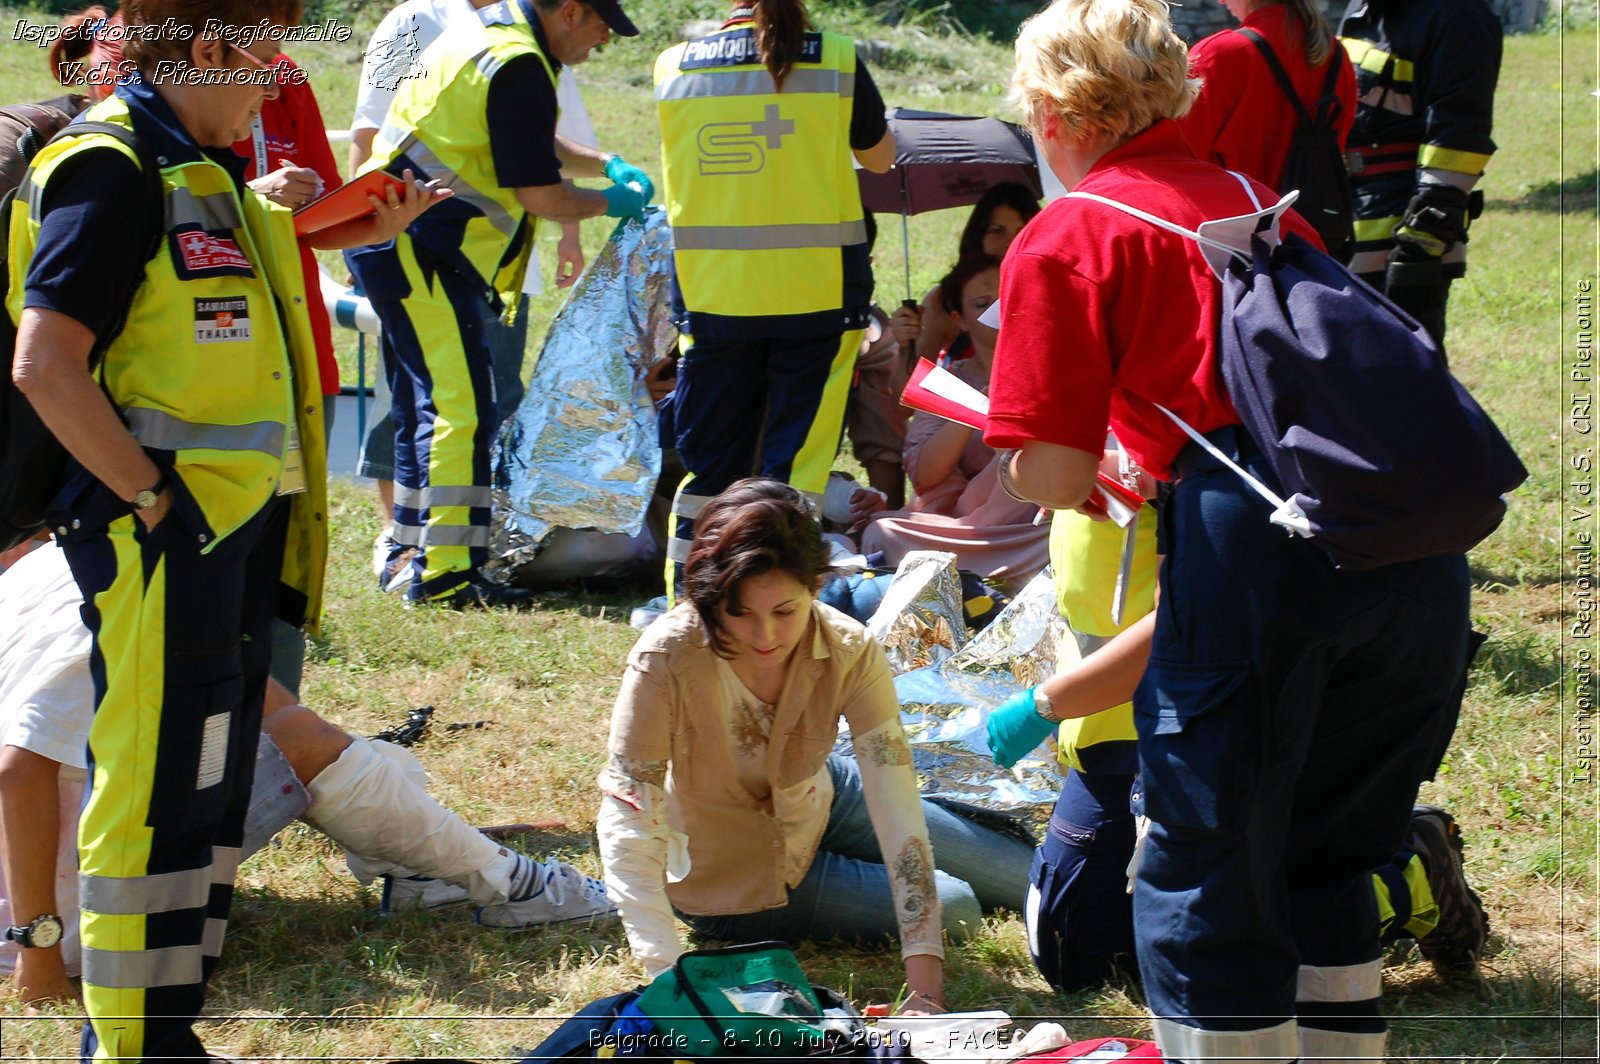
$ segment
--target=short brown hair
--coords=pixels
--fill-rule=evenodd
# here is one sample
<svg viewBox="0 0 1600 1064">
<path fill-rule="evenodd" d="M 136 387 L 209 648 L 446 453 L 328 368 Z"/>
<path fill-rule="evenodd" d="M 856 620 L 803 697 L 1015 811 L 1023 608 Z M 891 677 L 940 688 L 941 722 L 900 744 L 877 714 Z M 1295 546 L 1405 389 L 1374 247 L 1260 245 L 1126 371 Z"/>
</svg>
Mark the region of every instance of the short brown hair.
<svg viewBox="0 0 1600 1064">
<path fill-rule="evenodd" d="M 708 503 L 695 520 L 695 534 L 683 575 L 684 591 L 705 624 L 716 652 L 726 657 L 731 651 L 717 610 L 720 605 L 734 612 L 740 608 L 739 589 L 744 579 L 779 570 L 812 591 L 825 570 L 825 549 L 811 507 L 796 489 L 774 479 L 750 478 L 738 481 Z"/>
<path fill-rule="evenodd" d="M 184 62 L 190 58 L 192 41 L 212 22 L 226 26 L 254 26 L 263 21 L 284 26 L 298 25 L 303 13 L 303 0 L 125 0 L 120 10 L 128 27 L 163 27 L 163 32 L 144 35 L 131 32 L 123 45 L 123 54 L 143 71 L 148 71 L 158 62 L 165 60 Z M 174 32 L 164 32 L 169 25 Z"/>
</svg>

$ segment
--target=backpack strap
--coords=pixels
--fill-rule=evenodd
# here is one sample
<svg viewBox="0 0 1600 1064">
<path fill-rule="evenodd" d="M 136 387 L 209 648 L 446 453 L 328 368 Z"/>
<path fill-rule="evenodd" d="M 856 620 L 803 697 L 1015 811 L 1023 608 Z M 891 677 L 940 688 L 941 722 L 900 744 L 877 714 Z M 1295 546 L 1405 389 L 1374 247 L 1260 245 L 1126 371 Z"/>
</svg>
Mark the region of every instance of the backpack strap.
<svg viewBox="0 0 1600 1064">
<path fill-rule="evenodd" d="M 1252 28 L 1239 28 L 1236 32 L 1252 41 L 1262 55 L 1285 97 L 1292 105 L 1303 124 L 1313 124 L 1312 117 L 1299 97 L 1291 80 L 1266 38 Z"/>
</svg>

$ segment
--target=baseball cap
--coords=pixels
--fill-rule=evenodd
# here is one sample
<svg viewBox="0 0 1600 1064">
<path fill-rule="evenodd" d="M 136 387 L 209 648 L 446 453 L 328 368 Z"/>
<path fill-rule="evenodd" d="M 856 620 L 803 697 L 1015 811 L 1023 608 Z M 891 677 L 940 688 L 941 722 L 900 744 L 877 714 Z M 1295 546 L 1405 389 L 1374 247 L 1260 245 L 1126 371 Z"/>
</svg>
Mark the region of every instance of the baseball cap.
<svg viewBox="0 0 1600 1064">
<path fill-rule="evenodd" d="M 623 11 L 618 0 L 583 0 L 599 14 L 610 29 L 619 36 L 630 37 L 637 36 L 639 32 L 636 26 Z"/>
</svg>

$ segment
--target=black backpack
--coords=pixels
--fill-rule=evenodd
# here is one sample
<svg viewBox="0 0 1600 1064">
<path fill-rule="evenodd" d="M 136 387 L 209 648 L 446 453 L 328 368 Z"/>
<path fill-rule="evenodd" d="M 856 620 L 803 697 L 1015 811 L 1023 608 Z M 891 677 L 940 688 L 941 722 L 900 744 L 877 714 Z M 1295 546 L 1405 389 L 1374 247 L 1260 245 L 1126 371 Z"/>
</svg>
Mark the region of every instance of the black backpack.
<svg viewBox="0 0 1600 1064">
<path fill-rule="evenodd" d="M 1274 471 L 1287 497 L 1279 498 L 1173 413 L 1160 407 L 1188 436 L 1242 476 L 1274 509 L 1269 520 L 1323 548 L 1337 568 L 1358 571 L 1422 558 L 1465 553 L 1497 528 L 1507 508 L 1503 496 L 1525 481 L 1528 472 L 1495 424 L 1450 372 L 1441 351 L 1417 321 L 1338 262 L 1293 233 L 1274 246 L 1257 232 L 1247 253 L 1115 200 L 1073 191 L 1067 196 L 1093 200 L 1194 240 L 1223 259 L 1219 363 L 1227 392 L 1250 439 Z"/>
<path fill-rule="evenodd" d="M 1342 263 L 1348 262 L 1354 250 L 1354 204 L 1345 157 L 1336 128 L 1341 111 L 1336 88 L 1347 59 L 1337 41 L 1333 43 L 1321 96 L 1315 101 L 1314 113 L 1309 113 L 1267 40 L 1253 29 L 1244 28 L 1237 31 L 1251 40 L 1265 59 L 1286 99 L 1292 104 L 1299 121 L 1292 135 L 1286 163 L 1277 191 L 1284 193 L 1298 189 L 1299 197 L 1293 207 L 1312 225 L 1322 239 L 1328 253 Z"/>
<path fill-rule="evenodd" d="M 31 538 L 45 527 L 48 507 L 64 483 L 68 455 L 52 433 L 41 422 L 29 401 L 18 391 L 12 379 L 18 328 L 8 312 L 0 309 L 0 350 L 5 353 L 0 381 L 0 552 Z M 46 141 L 100 132 L 115 138 L 136 152 L 143 178 L 142 202 L 160 204 L 163 196 L 159 164 L 141 139 L 129 129 L 116 124 L 77 121 L 52 133 L 35 121 L 36 115 L 53 122 L 52 109 L 31 106 L 4 109 L 0 117 L 23 125 L 24 131 L 14 140 L 21 162 L 29 163 Z M 0 298 L 7 288 L 10 224 L 22 175 L 16 174 L 16 184 L 4 188 L 0 204 Z M 107 347 L 121 331 L 135 293 L 145 277 L 142 270 L 129 289 L 116 295 L 119 314 L 90 352 L 89 369 L 96 371 Z M 153 256 L 160 246 L 161 232 L 158 224 L 144 261 Z"/>
</svg>

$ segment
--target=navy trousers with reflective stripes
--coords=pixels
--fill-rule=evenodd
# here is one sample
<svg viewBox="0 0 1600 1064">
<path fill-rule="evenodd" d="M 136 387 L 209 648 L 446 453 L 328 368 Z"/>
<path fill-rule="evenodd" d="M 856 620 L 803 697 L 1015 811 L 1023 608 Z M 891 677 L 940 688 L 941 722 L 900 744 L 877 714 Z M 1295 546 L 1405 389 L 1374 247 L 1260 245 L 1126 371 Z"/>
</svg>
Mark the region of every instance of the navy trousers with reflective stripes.
<svg viewBox="0 0 1600 1064">
<path fill-rule="evenodd" d="M 676 448 L 689 474 L 674 503 L 675 530 L 668 557 L 681 564 L 693 537 L 694 518 L 704 503 L 740 479 L 757 474 L 782 480 L 819 499 L 841 439 L 850 378 L 861 333 L 856 331 L 807 337 L 750 339 L 694 339 L 680 361 L 677 384 L 671 402 Z"/>
<path fill-rule="evenodd" d="M 372 305 L 383 326 L 383 362 L 391 393 L 395 440 L 394 480 L 395 484 L 394 537 L 397 552 L 407 547 L 418 547 L 409 599 L 437 598 L 453 591 L 487 560 L 491 509 L 491 447 L 499 422 L 489 330 L 495 318 L 479 282 L 442 269 L 424 270 L 413 257 L 409 241 L 401 241 L 395 254 L 410 283 L 410 294 L 401 299 L 372 299 Z"/>
<path fill-rule="evenodd" d="M 1135 890 L 1134 915 L 1139 963 L 1151 1012 L 1200 1031 L 1261 1031 L 1295 1019 L 1299 968 L 1375 968 L 1380 949 L 1370 871 L 1388 861 L 1402 842 L 1419 785 L 1435 771 L 1455 724 L 1469 643 L 1467 567 L 1463 557 L 1433 558 L 1358 574 L 1336 571 L 1317 547 L 1268 524 L 1268 507 L 1232 472 L 1205 461 L 1181 477 L 1161 519 L 1165 554 L 1152 656 L 1134 701 L 1145 809 L 1152 821 Z M 1366 1012 L 1377 1027 L 1375 977 L 1371 1002 L 1349 1004 L 1349 1014 Z M 1243 464 L 1276 490 L 1272 474 L 1257 458 Z"/>
<path fill-rule="evenodd" d="M 221 951 L 252 782 L 271 644 L 269 631 L 282 565 L 287 506 L 275 498 L 245 525 L 202 555 L 202 544 L 174 510 L 151 532 L 130 515 L 97 530 L 83 528 L 62 539 L 69 563 L 85 597 L 84 618 L 93 635 L 91 667 L 96 689 L 96 710 L 89 738 L 90 782 L 78 828 L 85 1008 L 90 1018 L 83 1044 L 85 1059 L 205 1059 L 192 1025 Z"/>
</svg>

